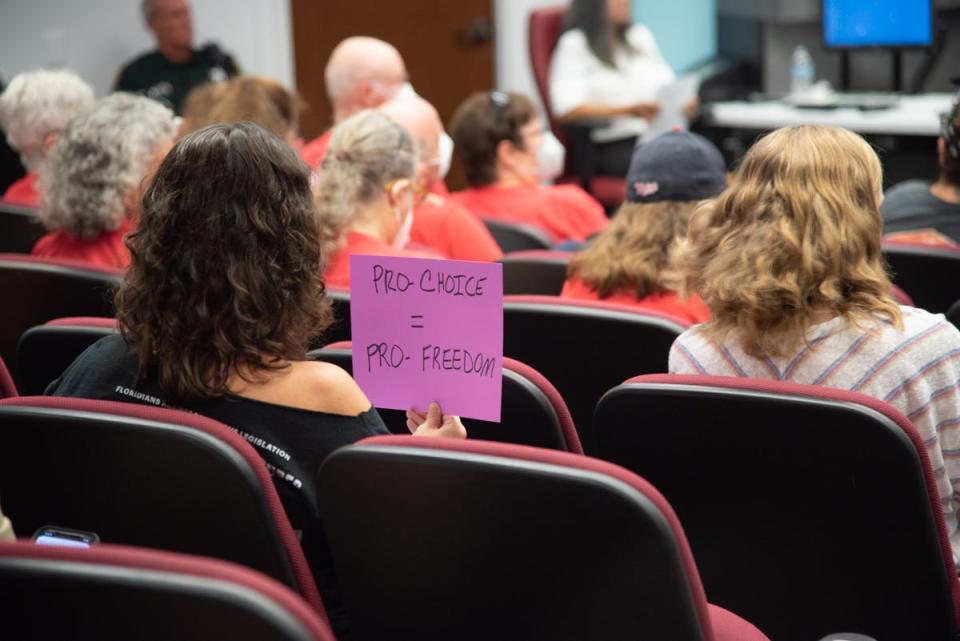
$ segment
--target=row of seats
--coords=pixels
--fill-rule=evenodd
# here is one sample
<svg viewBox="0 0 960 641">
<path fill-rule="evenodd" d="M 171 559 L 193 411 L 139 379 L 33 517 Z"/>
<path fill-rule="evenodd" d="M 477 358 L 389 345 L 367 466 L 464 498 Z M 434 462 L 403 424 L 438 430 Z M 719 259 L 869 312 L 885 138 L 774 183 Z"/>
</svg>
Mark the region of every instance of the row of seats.
<svg viewBox="0 0 960 641">
<path fill-rule="evenodd" d="M 505 443 L 380 436 L 334 452 L 318 472 L 317 499 L 346 606 L 358 638 L 474 639 L 587 638 L 752 639 L 750 626 L 705 601 L 743 616 L 773 639 L 808 641 L 844 629 L 884 639 L 956 639 L 960 594 L 931 466 L 913 424 L 886 403 L 854 393 L 788 383 L 712 377 L 655 375 L 634 378 L 608 392 L 595 410 L 594 429 L 599 458 Z M 173 410 L 91 400 L 25 397 L 0 401 L 0 477 L 5 509 L 21 533 L 51 524 L 97 532 L 103 541 L 211 557 L 251 567 L 296 592 L 322 617 L 324 610 L 263 461 L 248 443 L 227 427 L 206 418 Z M 0 587 L 6 569 L 0 548 Z"/>
</svg>

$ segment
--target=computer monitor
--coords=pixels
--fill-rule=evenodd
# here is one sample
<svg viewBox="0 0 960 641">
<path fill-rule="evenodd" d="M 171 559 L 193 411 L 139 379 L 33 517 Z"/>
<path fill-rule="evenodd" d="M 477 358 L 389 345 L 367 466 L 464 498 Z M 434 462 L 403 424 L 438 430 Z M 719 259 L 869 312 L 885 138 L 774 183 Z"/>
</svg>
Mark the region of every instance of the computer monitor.
<svg viewBox="0 0 960 641">
<path fill-rule="evenodd" d="M 823 0 L 823 39 L 826 47 L 847 49 L 854 48 L 883 47 L 895 48 L 906 47 L 928 47 L 932 45 L 933 35 L 933 13 L 932 0 Z"/>
</svg>

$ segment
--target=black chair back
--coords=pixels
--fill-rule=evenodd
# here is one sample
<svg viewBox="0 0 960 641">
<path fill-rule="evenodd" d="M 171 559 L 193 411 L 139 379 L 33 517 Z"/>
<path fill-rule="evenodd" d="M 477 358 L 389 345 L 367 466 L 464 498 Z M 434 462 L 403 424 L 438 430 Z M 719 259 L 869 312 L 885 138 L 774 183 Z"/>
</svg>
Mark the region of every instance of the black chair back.
<svg viewBox="0 0 960 641">
<path fill-rule="evenodd" d="M 886 243 L 883 247 L 884 255 L 892 271 L 894 284 L 902 288 L 912 299 L 916 306 L 934 313 L 945 313 L 954 302 L 960 299 L 960 251 L 952 249 L 913 245 Z"/>
<path fill-rule="evenodd" d="M 934 481 L 922 440 L 908 420 L 888 404 L 851 392 L 788 383 L 721 377 L 679 376 L 643 376 L 611 390 L 598 405 L 594 428 L 598 455 L 643 476 L 659 488 L 681 518 L 710 600 L 747 618 L 776 640 L 788 641 L 818 639 L 839 629 L 884 639 L 956 640 L 955 598 L 960 593 Z"/>
<path fill-rule="evenodd" d="M 518 296 L 504 298 L 504 349 L 506 355 L 529 364 L 554 384 L 567 403 L 585 452 L 590 455 L 594 449 L 591 428 L 594 407 L 606 391 L 634 375 L 667 372 L 669 351 L 674 339 L 685 330 L 684 322 L 665 316 L 644 313 L 628 307 L 604 303 L 589 303 L 549 297 Z"/>
<path fill-rule="evenodd" d="M 534 226 L 518 223 L 512 223 L 487 219 L 482 220 L 504 253 L 526 250 L 548 249 L 552 248 L 552 242 L 544 231 Z"/>
<path fill-rule="evenodd" d="M 60 323 L 39 325 L 31 328 L 24 333 L 18 344 L 17 357 L 19 368 L 19 387 L 22 394 L 26 396 L 42 395 L 50 384 L 59 377 L 70 364 L 91 345 L 106 336 L 116 333 L 118 330 L 113 319 L 66 319 L 70 324 Z M 96 320 L 98 324 L 85 324 L 85 320 Z"/>
<path fill-rule="evenodd" d="M 0 252 L 29 254 L 38 240 L 47 232 L 39 221 L 36 210 L 33 208 L 16 205 L 0 200 Z"/>
<path fill-rule="evenodd" d="M 566 279 L 571 254 L 563 252 L 531 250 L 506 254 L 500 261 L 503 265 L 503 279 L 504 295 L 541 295 L 558 296 L 561 292 Z"/>
</svg>

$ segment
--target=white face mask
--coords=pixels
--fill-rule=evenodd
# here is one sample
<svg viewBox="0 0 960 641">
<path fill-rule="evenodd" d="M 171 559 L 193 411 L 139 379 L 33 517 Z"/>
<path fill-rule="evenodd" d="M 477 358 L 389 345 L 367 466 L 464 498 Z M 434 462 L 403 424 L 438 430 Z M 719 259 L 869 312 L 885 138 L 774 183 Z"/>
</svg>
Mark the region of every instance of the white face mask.
<svg viewBox="0 0 960 641">
<path fill-rule="evenodd" d="M 414 214 L 413 207 L 407 211 L 405 216 L 395 210 L 395 214 L 400 224 L 399 230 L 391 244 L 391 247 L 396 250 L 404 249 L 409 242 L 411 230 L 414 218 Z"/>
<path fill-rule="evenodd" d="M 410 97 L 418 95 L 410 82 L 409 81 L 404 83 L 394 96 L 395 98 Z"/>
<path fill-rule="evenodd" d="M 440 181 L 444 179 L 448 173 L 451 167 L 454 144 L 453 140 L 445 131 L 441 131 L 438 145 L 439 155 L 439 163 L 438 168 Z"/>
<path fill-rule="evenodd" d="M 549 183 L 562 174 L 564 168 L 565 158 L 565 149 L 563 146 L 549 130 L 544 133 L 544 138 L 537 157 L 537 174 L 538 180 L 542 183 Z"/>
</svg>

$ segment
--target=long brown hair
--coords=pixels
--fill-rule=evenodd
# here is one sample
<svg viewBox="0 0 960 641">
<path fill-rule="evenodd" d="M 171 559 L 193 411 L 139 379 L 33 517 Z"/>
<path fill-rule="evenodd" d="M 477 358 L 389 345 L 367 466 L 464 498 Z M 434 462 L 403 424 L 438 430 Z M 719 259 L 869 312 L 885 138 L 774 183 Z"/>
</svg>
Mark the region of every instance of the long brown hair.
<svg viewBox="0 0 960 641">
<path fill-rule="evenodd" d="M 138 230 L 126 239 L 133 261 L 115 299 L 122 336 L 138 351 L 140 370 L 137 383 L 154 382 L 174 404 L 229 394 L 228 383 L 236 374 L 251 382 L 262 373 L 284 369 L 290 360 L 304 360 L 310 338 L 322 332 L 332 319 L 320 275 L 322 259 L 308 170 L 291 147 L 253 123 L 210 126 L 183 137 L 164 159 L 143 199 L 143 213 Z"/>
<path fill-rule="evenodd" d="M 578 278 L 603 299 L 628 289 L 638 300 L 656 293 L 664 293 L 670 290 L 663 277 L 669 265 L 669 252 L 675 241 L 686 233 L 688 218 L 698 202 L 663 201 L 652 203 L 625 202 L 613 218 L 610 225 L 597 236 L 588 247 L 573 257 L 568 268 L 569 276 Z"/>
<path fill-rule="evenodd" d="M 805 340 L 807 330 L 822 312 L 831 312 L 856 325 L 867 325 L 880 317 L 902 327 L 900 309 L 893 299 L 881 251 L 882 220 L 878 210 L 882 176 L 880 162 L 872 148 L 858 135 L 839 128 L 807 125 L 779 129 L 757 142 L 746 154 L 728 190 L 696 211 L 690 220 L 688 238 L 679 250 L 675 260 L 687 291 L 698 291 L 711 310 L 712 319 L 704 329 L 719 340 L 735 329 L 746 352 L 756 357 L 793 354 Z"/>
</svg>

